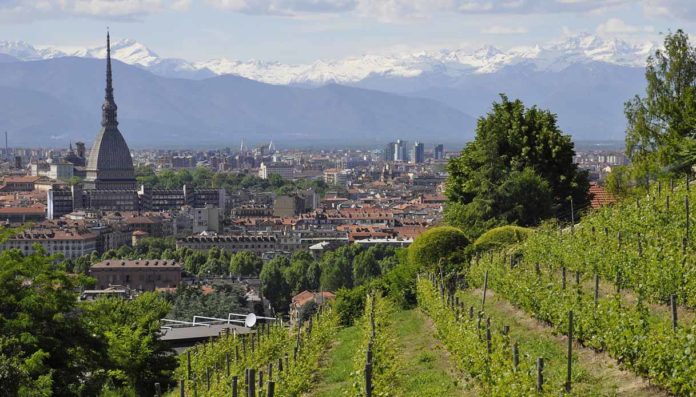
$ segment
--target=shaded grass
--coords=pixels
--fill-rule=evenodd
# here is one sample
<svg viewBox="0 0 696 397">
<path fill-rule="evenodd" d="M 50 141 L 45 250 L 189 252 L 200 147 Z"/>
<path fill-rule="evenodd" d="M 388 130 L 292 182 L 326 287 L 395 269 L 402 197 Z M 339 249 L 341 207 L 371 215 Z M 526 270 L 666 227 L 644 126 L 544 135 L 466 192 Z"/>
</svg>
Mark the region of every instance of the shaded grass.
<svg viewBox="0 0 696 397">
<path fill-rule="evenodd" d="M 360 338 L 360 329 L 355 326 L 340 329 L 337 335 L 335 344 L 329 351 L 323 362 L 323 367 L 319 376 L 319 382 L 315 390 L 312 395 L 318 397 L 334 397 L 345 395 L 343 391 L 351 390 L 351 372 L 353 368 L 354 355 Z"/>
</svg>

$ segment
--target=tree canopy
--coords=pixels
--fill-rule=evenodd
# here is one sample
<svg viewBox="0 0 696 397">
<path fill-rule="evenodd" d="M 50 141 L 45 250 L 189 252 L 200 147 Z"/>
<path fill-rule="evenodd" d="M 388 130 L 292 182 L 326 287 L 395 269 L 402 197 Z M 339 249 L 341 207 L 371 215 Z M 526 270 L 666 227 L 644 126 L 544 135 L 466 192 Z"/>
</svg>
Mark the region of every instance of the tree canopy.
<svg viewBox="0 0 696 397">
<path fill-rule="evenodd" d="M 696 160 L 696 103 L 696 50 L 689 40 L 688 34 L 680 30 L 665 36 L 663 49 L 659 49 L 648 58 L 645 74 L 647 85 L 644 97 L 636 96 L 625 105 L 625 111 L 628 123 L 626 138 L 626 154 L 631 159 L 633 166 L 640 175 L 638 181 L 645 180 L 645 176 L 653 175 L 666 171 L 685 169 L 693 165 Z"/>
<path fill-rule="evenodd" d="M 574 209 L 583 208 L 588 204 L 588 175 L 573 163 L 574 145 L 569 137 L 558 128 L 555 114 L 535 107 L 526 108 L 520 100 L 511 101 L 502 94 L 500 102 L 494 103 L 492 111 L 478 120 L 475 139 L 466 145 L 460 156 L 451 160 L 448 164 L 449 175 L 446 188 L 448 200 L 446 219 L 452 225 L 461 227 L 469 236 L 474 237 L 493 227 L 508 224 L 527 226 L 538 225 L 542 220 L 552 217 L 570 219 L 572 197 Z"/>
</svg>

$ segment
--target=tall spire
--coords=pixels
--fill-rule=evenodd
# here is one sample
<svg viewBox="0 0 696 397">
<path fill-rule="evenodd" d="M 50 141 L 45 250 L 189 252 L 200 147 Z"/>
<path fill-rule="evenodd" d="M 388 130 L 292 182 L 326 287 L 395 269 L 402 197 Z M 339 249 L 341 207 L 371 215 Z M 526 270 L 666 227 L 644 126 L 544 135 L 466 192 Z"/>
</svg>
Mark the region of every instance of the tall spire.
<svg viewBox="0 0 696 397">
<path fill-rule="evenodd" d="M 102 126 L 112 126 L 114 127 L 118 125 L 117 118 L 117 107 L 114 100 L 112 82 L 111 56 L 110 53 L 110 35 L 107 28 L 107 36 L 106 77 L 105 100 L 102 106 Z"/>
</svg>

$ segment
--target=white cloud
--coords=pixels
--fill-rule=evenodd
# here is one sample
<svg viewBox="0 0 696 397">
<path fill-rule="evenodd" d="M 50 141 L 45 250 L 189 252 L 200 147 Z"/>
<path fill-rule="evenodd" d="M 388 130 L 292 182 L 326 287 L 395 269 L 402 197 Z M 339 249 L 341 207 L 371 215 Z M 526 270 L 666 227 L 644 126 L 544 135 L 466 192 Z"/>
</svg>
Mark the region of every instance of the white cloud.
<svg viewBox="0 0 696 397">
<path fill-rule="evenodd" d="M 14 18 L 19 21 L 46 18 L 73 16 L 105 18 L 114 18 L 131 19 L 168 10 L 185 10 L 188 6 L 191 0 L 57 0 L 0 0 L 0 17 L 5 19 Z"/>
<path fill-rule="evenodd" d="M 481 29 L 481 33 L 485 34 L 498 35 L 523 34 L 528 32 L 528 29 L 524 27 L 516 27 L 495 25 L 487 27 Z"/>
<path fill-rule="evenodd" d="M 206 0 L 208 4 L 218 8 L 230 10 L 243 13 L 252 14 L 291 15 L 296 15 L 310 13 L 338 13 L 352 11 L 357 7 L 357 0 Z"/>
<path fill-rule="evenodd" d="M 467 14 L 520 14 L 543 13 L 584 12 L 599 12 L 618 5 L 631 3 L 631 0 L 206 0 L 208 4 L 221 8 L 252 14 L 282 14 L 293 15 L 316 12 L 325 13 L 357 12 L 362 15 L 385 19 L 394 19 L 404 17 L 421 17 L 443 12 Z"/>
<path fill-rule="evenodd" d="M 643 5 L 644 13 L 649 16 L 660 17 L 668 17 L 676 19 L 691 19 L 696 18 L 696 1 L 692 0 L 644 0 Z"/>
<path fill-rule="evenodd" d="M 603 35 L 624 35 L 642 33 L 650 33 L 654 31 L 654 28 L 651 26 L 641 26 L 631 25 L 618 18 L 611 18 L 606 21 L 598 26 L 596 30 L 598 34 Z"/>
</svg>

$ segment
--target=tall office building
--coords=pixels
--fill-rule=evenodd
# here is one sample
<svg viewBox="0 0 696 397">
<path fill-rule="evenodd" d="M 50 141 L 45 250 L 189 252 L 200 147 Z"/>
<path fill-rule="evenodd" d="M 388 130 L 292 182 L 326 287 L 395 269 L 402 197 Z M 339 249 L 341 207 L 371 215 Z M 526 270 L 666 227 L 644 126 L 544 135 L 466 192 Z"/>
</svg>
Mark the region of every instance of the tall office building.
<svg viewBox="0 0 696 397">
<path fill-rule="evenodd" d="M 399 140 L 396 141 L 394 149 L 395 153 L 394 161 L 398 161 L 405 162 L 409 161 L 409 155 L 408 142 L 406 141 Z"/>
<path fill-rule="evenodd" d="M 395 155 L 395 150 L 394 150 L 396 143 L 394 142 L 389 142 L 385 148 L 384 153 L 384 161 L 394 161 Z"/>
<path fill-rule="evenodd" d="M 424 144 L 420 142 L 416 141 L 414 144 L 411 158 L 411 162 L 418 164 L 424 163 L 425 159 L 425 157 Z"/>
<path fill-rule="evenodd" d="M 434 159 L 437 160 L 443 160 L 444 158 L 444 148 L 443 144 L 439 144 L 435 146 L 434 151 Z"/>
</svg>

